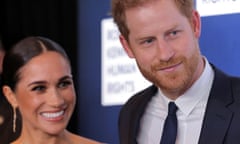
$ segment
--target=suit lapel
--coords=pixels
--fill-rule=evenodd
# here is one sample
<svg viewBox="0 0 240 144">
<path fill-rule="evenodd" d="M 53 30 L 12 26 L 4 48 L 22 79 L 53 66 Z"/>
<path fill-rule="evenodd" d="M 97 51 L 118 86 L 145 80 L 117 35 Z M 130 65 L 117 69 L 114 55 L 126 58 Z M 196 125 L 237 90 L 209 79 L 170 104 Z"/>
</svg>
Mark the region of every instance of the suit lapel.
<svg viewBox="0 0 240 144">
<path fill-rule="evenodd" d="M 220 103 L 215 101 L 216 102 L 210 102 L 209 105 L 211 105 L 207 111 L 206 116 L 204 120 L 203 126 L 201 132 L 200 138 L 199 140 L 199 144 L 219 144 L 223 143 L 225 134 L 226 134 L 228 128 L 231 121 L 232 116 L 232 112 L 227 109 Z"/>
<path fill-rule="evenodd" d="M 138 133 L 140 125 L 140 121 L 143 114 L 145 110 L 148 103 L 151 99 L 156 93 L 157 91 L 157 87 L 153 85 L 143 91 L 137 94 L 137 98 L 134 104 L 133 104 L 136 109 L 134 110 L 133 111 L 130 120 L 131 118 L 130 126 L 131 126 L 129 130 L 130 132 L 131 130 L 130 134 L 129 139 L 130 137 L 130 141 L 135 141 L 133 142 L 129 142 L 133 144 L 136 143 L 137 143 L 136 140 Z"/>
<path fill-rule="evenodd" d="M 206 110 L 202 128 L 199 141 L 199 144 L 218 144 L 223 143 L 224 139 L 224 135 L 225 136 L 230 123 L 231 123 L 231 119 L 233 114 L 228 107 L 231 104 L 233 100 L 231 92 L 231 83 L 230 78 L 221 72 L 215 69 L 215 76 L 213 86 L 211 90 Z"/>
</svg>

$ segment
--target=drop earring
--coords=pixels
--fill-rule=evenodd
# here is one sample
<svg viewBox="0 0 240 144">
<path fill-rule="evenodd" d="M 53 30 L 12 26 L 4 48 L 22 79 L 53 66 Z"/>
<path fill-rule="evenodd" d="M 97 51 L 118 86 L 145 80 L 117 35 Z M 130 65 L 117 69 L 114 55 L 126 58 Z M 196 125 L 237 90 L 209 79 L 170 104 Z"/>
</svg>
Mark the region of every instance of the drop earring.
<svg viewBox="0 0 240 144">
<path fill-rule="evenodd" d="M 16 121 L 17 117 L 16 112 L 16 108 L 14 106 L 13 111 L 13 131 L 15 134 L 16 130 Z"/>
</svg>

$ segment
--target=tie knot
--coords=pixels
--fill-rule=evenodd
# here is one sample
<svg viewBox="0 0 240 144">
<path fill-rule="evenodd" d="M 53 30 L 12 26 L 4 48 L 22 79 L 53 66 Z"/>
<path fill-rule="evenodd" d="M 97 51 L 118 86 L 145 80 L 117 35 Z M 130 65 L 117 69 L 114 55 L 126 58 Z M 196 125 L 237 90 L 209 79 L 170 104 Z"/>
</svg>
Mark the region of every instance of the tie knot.
<svg viewBox="0 0 240 144">
<path fill-rule="evenodd" d="M 174 102 L 169 102 L 168 107 L 168 114 L 173 115 L 174 114 L 175 115 L 178 108 Z"/>
</svg>

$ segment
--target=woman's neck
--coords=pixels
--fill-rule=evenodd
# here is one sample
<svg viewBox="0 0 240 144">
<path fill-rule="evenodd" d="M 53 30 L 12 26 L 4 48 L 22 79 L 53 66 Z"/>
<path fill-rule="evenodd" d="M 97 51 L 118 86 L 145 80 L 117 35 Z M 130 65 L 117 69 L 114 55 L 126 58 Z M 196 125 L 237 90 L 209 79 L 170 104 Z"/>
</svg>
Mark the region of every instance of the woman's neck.
<svg viewBox="0 0 240 144">
<path fill-rule="evenodd" d="M 11 144 L 70 144 L 72 143 L 68 135 L 68 133 L 65 129 L 61 134 L 57 135 L 52 135 L 41 132 L 34 132 L 30 133 L 22 131 L 22 132 L 19 138 Z"/>
</svg>

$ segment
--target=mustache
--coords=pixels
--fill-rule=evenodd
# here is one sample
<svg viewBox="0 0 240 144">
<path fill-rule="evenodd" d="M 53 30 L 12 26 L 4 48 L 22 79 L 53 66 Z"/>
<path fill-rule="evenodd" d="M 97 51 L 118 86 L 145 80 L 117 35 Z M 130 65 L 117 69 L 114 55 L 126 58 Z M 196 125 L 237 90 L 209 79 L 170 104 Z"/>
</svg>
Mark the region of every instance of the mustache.
<svg viewBox="0 0 240 144">
<path fill-rule="evenodd" d="M 158 62 L 153 64 L 152 66 L 152 70 L 162 70 L 170 68 L 180 64 L 181 62 L 182 64 L 185 59 L 182 57 L 178 57 L 180 58 L 171 59 L 167 61 L 158 61 Z"/>
</svg>

